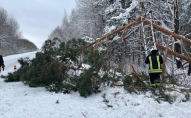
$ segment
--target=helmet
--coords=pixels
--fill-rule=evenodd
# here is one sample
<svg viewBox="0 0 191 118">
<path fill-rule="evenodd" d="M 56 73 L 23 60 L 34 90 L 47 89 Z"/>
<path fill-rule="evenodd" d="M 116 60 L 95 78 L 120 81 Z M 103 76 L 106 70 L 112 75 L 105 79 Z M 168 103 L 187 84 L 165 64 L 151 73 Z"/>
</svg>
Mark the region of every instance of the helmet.
<svg viewBox="0 0 191 118">
<path fill-rule="evenodd" d="M 158 52 L 158 49 L 156 48 L 151 48 L 150 51 L 153 52 L 153 51 Z"/>
</svg>

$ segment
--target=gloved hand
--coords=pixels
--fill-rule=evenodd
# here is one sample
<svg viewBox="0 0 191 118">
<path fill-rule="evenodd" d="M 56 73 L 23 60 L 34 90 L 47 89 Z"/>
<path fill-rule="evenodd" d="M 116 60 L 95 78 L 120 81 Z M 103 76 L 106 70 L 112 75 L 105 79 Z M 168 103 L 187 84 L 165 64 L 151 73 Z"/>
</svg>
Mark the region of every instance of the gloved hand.
<svg viewBox="0 0 191 118">
<path fill-rule="evenodd" d="M 5 65 L 2 66 L 4 72 Z"/>
</svg>

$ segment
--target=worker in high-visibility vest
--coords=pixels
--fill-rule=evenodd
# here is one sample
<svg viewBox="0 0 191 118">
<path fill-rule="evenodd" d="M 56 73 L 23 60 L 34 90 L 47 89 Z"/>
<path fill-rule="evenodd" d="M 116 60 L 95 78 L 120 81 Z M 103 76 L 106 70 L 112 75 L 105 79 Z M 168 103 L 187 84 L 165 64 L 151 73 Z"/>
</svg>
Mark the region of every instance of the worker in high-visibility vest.
<svg viewBox="0 0 191 118">
<path fill-rule="evenodd" d="M 158 86 L 160 86 L 160 75 L 162 72 L 161 64 L 163 64 L 163 60 L 162 56 L 158 54 L 158 52 L 157 48 L 152 48 L 151 50 L 151 54 L 149 54 L 146 58 L 145 63 L 148 64 L 149 64 L 149 72 L 150 82 L 150 86 L 154 88 Z"/>
</svg>

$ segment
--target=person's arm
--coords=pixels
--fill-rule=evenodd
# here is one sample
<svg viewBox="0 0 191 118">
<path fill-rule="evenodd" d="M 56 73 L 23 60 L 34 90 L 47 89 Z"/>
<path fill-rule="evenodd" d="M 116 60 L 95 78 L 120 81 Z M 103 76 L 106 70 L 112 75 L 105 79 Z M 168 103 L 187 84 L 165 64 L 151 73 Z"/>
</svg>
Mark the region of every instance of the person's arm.
<svg viewBox="0 0 191 118">
<path fill-rule="evenodd" d="M 149 64 L 149 59 L 147 55 L 145 62 L 147 64 Z"/>
</svg>

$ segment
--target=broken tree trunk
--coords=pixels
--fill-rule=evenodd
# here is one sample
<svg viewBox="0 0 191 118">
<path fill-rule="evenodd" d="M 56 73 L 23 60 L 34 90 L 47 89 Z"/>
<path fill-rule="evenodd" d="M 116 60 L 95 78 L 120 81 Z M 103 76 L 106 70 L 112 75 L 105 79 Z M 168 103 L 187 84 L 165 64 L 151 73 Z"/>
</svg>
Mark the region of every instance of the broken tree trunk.
<svg viewBox="0 0 191 118">
<path fill-rule="evenodd" d="M 113 86 L 123 86 L 123 84 L 113 84 Z"/>
<path fill-rule="evenodd" d="M 190 60 L 191 60 L 191 58 L 187 51 L 186 50 L 186 49 L 183 44 L 182 40 L 181 39 L 181 44 L 183 49 L 187 55 Z M 187 75 L 190 75 L 191 71 L 191 63 L 189 63 L 189 66 Z M 182 63 L 181 66 L 183 67 Z"/>
<path fill-rule="evenodd" d="M 180 54 L 172 51 L 173 50 L 168 49 L 168 54 L 173 55 L 180 58 L 181 59 L 186 61 L 190 63 L 191 63 L 191 60 L 187 57 Z M 166 47 L 162 46 L 158 44 L 156 44 L 156 46 L 157 48 L 162 50 L 165 51 Z"/>
<path fill-rule="evenodd" d="M 114 86 L 115 77 L 117 69 L 117 67 L 115 67 L 113 78 L 112 86 Z"/>
<path fill-rule="evenodd" d="M 170 41 L 170 40 L 172 36 L 171 34 L 168 39 L 167 45 L 165 50 L 165 54 L 163 58 L 163 62 L 164 61 L 162 65 L 162 75 L 161 73 L 163 79 L 165 72 L 165 63 L 168 55 L 168 51 L 169 47 L 168 49 Z"/>
<path fill-rule="evenodd" d="M 135 77 L 139 79 L 144 85 L 146 85 L 142 79 L 138 76 L 132 67 L 133 66 L 129 66 L 129 69 L 134 76 L 135 74 Z"/>
<path fill-rule="evenodd" d="M 107 54 L 109 62 L 109 71 L 110 69 L 110 56 L 108 50 L 108 37 L 106 35 L 106 44 Z"/>
<path fill-rule="evenodd" d="M 183 44 L 182 39 L 181 41 L 181 45 L 184 51 L 187 55 L 190 60 L 191 60 L 191 58 L 186 49 L 184 45 Z"/>
<path fill-rule="evenodd" d="M 111 35 L 115 34 L 125 29 L 125 28 L 129 28 L 129 27 L 142 23 L 140 22 L 133 22 L 131 23 L 126 25 L 110 33 L 105 36 L 102 37 L 96 41 L 91 43 L 83 48 L 82 47 L 81 51 L 95 44 L 98 40 L 99 43 L 100 41 L 105 39 L 105 38 L 110 36 Z"/>
<path fill-rule="evenodd" d="M 168 30 L 157 25 L 153 23 L 152 22 L 153 28 L 154 28 L 166 34 L 171 35 L 172 33 L 172 37 L 173 37 L 180 40 L 183 39 L 181 40 L 189 45 L 191 45 L 191 40 L 179 35 Z M 148 25 L 149 24 L 151 24 L 151 22 L 147 20 L 146 20 L 143 18 L 142 17 L 143 22 Z M 140 16 L 136 16 L 137 19 L 141 21 L 141 17 Z"/>
<path fill-rule="evenodd" d="M 123 37 L 125 33 L 125 32 L 128 27 L 126 26 L 121 36 L 122 42 L 124 42 L 124 38 Z"/>
</svg>

